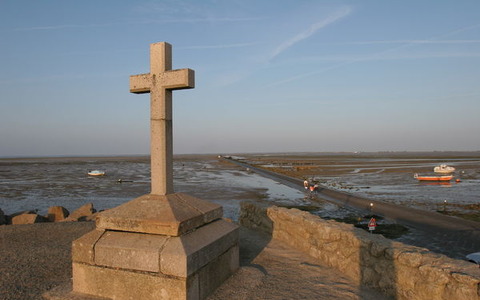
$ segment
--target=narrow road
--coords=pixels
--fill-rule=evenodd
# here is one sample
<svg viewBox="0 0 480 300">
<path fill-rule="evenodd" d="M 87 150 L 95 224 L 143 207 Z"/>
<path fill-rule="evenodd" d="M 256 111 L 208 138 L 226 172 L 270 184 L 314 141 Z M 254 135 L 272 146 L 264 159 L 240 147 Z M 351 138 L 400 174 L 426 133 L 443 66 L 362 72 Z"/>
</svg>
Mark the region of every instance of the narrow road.
<svg viewBox="0 0 480 300">
<path fill-rule="evenodd" d="M 454 217 L 444 215 L 434 212 L 416 209 L 356 196 L 349 193 L 329 189 L 321 185 L 317 193 L 317 197 L 336 204 L 340 206 L 348 206 L 367 213 L 371 213 L 382 216 L 386 219 L 417 230 L 410 235 L 399 239 L 399 241 L 418 246 L 427 248 L 433 251 L 438 252 L 457 259 L 464 259 L 466 254 L 480 251 L 480 222 L 476 222 Z M 295 189 L 304 190 L 303 184 L 302 180 L 256 167 L 240 161 L 231 159 L 226 159 L 227 161 L 249 169 L 258 174 Z"/>
</svg>

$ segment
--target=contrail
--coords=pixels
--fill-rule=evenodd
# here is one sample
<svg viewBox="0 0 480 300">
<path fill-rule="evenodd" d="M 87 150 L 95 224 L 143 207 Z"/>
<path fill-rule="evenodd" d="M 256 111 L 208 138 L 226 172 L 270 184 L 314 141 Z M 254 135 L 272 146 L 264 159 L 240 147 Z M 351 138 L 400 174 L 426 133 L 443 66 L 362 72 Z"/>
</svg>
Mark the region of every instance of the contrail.
<svg viewBox="0 0 480 300">
<path fill-rule="evenodd" d="M 270 58 L 270 60 L 277 56 L 284 51 L 299 42 L 309 37 L 314 34 L 319 30 L 325 27 L 350 14 L 352 10 L 350 7 L 343 7 L 342 9 L 329 16 L 325 19 L 312 25 L 309 29 L 298 34 L 292 38 L 284 42 L 279 46 L 275 49 Z"/>
</svg>

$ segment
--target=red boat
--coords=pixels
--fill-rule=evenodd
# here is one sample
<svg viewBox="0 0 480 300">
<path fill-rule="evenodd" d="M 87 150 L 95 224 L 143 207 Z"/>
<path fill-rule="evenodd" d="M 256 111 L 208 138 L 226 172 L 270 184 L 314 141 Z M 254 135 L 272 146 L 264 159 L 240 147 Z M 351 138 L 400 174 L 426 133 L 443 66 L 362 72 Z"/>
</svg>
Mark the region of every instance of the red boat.
<svg viewBox="0 0 480 300">
<path fill-rule="evenodd" d="M 415 173 L 414 176 L 414 178 L 420 181 L 449 181 L 453 179 L 453 175 L 419 175 Z"/>
</svg>

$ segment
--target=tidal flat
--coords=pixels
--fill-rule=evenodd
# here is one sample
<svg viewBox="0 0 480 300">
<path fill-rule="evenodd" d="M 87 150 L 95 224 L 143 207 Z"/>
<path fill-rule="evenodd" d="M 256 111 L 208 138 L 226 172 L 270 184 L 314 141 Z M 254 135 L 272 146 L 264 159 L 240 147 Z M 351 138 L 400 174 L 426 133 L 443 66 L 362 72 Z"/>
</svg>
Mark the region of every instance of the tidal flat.
<svg viewBox="0 0 480 300">
<path fill-rule="evenodd" d="M 238 154 L 231 157 L 258 167 L 267 169 L 293 177 L 315 181 L 322 185 L 367 198 L 432 211 L 476 221 L 480 219 L 480 152 L 456 153 L 446 152 L 408 153 L 317 153 L 273 154 Z M 87 203 L 92 203 L 98 211 L 115 207 L 150 192 L 150 157 L 137 157 L 24 158 L 0 159 L 0 208 L 7 215 L 26 210 L 35 210 L 44 216 L 50 206 L 63 206 L 71 212 Z M 238 221 L 240 214 L 240 202 L 245 201 L 260 202 L 275 205 L 302 209 L 324 218 L 350 223 L 363 228 L 368 222 L 370 216 L 349 207 L 337 205 L 313 196 L 301 186 L 286 186 L 216 155 L 175 155 L 174 160 L 174 186 L 176 192 L 183 192 L 199 198 L 223 205 L 224 217 Z M 407 232 L 402 228 L 394 227 L 388 232 L 380 232 L 398 241 L 421 247 L 462 260 L 466 254 L 477 251 L 478 247 L 459 242 L 458 236 L 451 236 L 450 247 L 445 247 L 445 236 L 409 227 Z M 444 162 L 458 169 L 454 175 L 460 179 L 459 184 L 454 181 L 447 184 L 422 184 L 413 178 L 414 173 L 433 173 L 433 167 Z M 106 176 L 92 177 L 87 175 L 88 170 L 106 170 Z M 378 219 L 378 224 L 385 228 L 396 226 L 394 221 Z"/>
<path fill-rule="evenodd" d="M 480 152 L 379 152 L 361 153 L 303 153 L 281 154 L 263 154 L 249 155 L 242 157 L 246 162 L 255 166 L 300 179 L 306 179 L 332 189 L 340 190 L 370 199 L 378 200 L 415 208 L 429 210 L 473 220 L 480 221 Z M 449 182 L 420 182 L 413 177 L 414 173 L 423 174 L 434 174 L 433 168 L 440 164 L 446 164 L 455 168 L 454 179 Z"/>
<path fill-rule="evenodd" d="M 7 215 L 26 210 L 37 210 L 39 214 L 46 214 L 49 206 L 63 206 L 71 211 L 87 203 L 93 203 L 97 210 L 109 209 L 150 192 L 150 157 L 86 157 L 72 158 L 62 157 L 60 158 L 32 158 L 0 159 L 0 207 Z M 174 157 L 174 188 L 176 192 L 184 192 L 196 197 L 221 204 L 224 209 L 224 216 L 234 220 L 238 220 L 240 202 L 246 200 L 252 201 L 269 200 L 279 203 L 296 203 L 304 197 L 302 192 L 279 184 L 274 181 L 246 171 L 213 155 L 180 155 Z M 106 175 L 98 177 L 87 176 L 87 172 L 94 169 L 106 171 Z"/>
<path fill-rule="evenodd" d="M 305 153 L 239 154 L 234 157 L 253 165 L 293 177 L 314 181 L 329 188 L 340 190 L 367 198 L 474 219 L 480 216 L 480 152 L 378 152 L 374 153 Z M 25 210 L 35 210 L 44 215 L 50 206 L 63 206 L 71 211 L 91 201 L 97 210 L 108 209 L 150 192 L 150 175 L 149 156 L 134 156 L 129 157 L 26 158 L 0 159 L 0 208 L 7 214 Z M 285 186 L 213 155 L 175 155 L 174 160 L 174 179 L 175 191 L 182 192 L 223 205 L 225 217 L 237 220 L 239 215 L 239 202 L 244 201 L 267 201 L 277 205 L 298 206 L 319 205 L 325 216 L 340 217 L 350 214 L 348 209 L 341 209 L 330 203 L 312 203 L 305 192 Z M 456 168 L 455 176 L 460 182 L 451 181 L 445 184 L 423 184 L 413 178 L 414 173 L 431 174 L 435 165 L 445 163 Z M 106 171 L 106 176 L 98 177 L 87 176 L 87 170 L 97 169 Z"/>
</svg>

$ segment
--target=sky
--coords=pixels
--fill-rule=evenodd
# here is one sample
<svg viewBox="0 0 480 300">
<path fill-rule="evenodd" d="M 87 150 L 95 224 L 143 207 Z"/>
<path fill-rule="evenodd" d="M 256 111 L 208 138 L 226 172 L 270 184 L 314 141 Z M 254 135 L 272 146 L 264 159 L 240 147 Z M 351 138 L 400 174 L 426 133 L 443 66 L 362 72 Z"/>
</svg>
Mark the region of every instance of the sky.
<svg viewBox="0 0 480 300">
<path fill-rule="evenodd" d="M 173 91 L 174 153 L 318 152 L 351 151 L 480 151 L 480 0 L 412 0 L 395 1 L 375 0 L 353 1 L 261 0 L 159 0 L 155 1 L 79 0 L 0 0 L 0 157 L 49 156 L 131 155 L 149 154 L 149 95 L 129 93 L 129 76 L 149 72 L 149 44 L 165 41 L 173 45 L 173 69 L 190 68 L 195 70 L 196 89 Z"/>
</svg>

